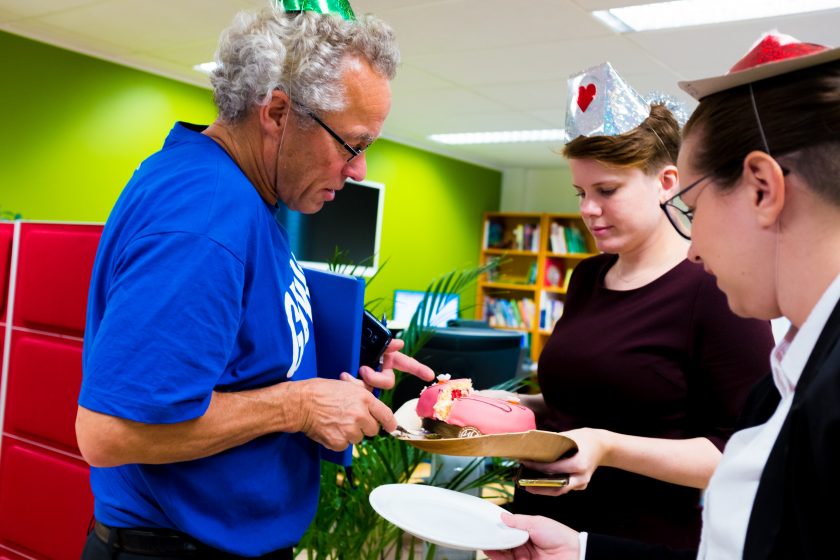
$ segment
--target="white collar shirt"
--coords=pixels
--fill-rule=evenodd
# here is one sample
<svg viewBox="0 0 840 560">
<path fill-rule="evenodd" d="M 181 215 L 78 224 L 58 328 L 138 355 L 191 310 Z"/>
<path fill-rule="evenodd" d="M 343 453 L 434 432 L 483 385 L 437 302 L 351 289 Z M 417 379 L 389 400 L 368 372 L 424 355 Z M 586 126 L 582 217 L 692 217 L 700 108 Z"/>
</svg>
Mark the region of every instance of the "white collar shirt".
<svg viewBox="0 0 840 560">
<path fill-rule="evenodd" d="M 824 293 L 799 330 L 793 327 L 774 349 L 771 358 L 773 380 L 781 396 L 780 403 L 772 416 L 766 423 L 736 432 L 727 443 L 721 460 L 704 495 L 703 524 L 698 560 L 725 560 L 742 558 L 747 529 L 761 474 L 791 406 L 799 378 L 831 313 L 840 299 L 840 276 L 838 276 Z"/>
</svg>

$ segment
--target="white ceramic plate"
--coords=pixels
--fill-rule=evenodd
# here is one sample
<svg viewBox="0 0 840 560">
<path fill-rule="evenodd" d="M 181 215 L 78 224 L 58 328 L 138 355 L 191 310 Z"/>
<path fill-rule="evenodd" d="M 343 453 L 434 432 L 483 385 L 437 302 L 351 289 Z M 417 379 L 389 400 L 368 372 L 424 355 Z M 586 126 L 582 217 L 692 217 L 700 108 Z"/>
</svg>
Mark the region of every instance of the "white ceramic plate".
<svg viewBox="0 0 840 560">
<path fill-rule="evenodd" d="M 528 532 L 509 527 L 501 521 L 502 508 L 478 497 L 437 487 L 415 484 L 391 484 L 376 487 L 369 496 L 370 504 L 379 515 L 405 531 L 428 542 L 450 548 L 465 550 L 502 550 L 516 547 L 528 541 Z"/>
</svg>

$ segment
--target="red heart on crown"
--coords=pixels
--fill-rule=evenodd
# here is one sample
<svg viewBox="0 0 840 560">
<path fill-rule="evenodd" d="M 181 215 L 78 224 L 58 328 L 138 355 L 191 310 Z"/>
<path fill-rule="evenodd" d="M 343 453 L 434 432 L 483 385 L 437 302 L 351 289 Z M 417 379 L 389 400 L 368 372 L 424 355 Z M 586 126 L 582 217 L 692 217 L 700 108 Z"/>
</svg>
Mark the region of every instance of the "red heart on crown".
<svg viewBox="0 0 840 560">
<path fill-rule="evenodd" d="M 581 111 L 585 112 L 593 100 L 596 94 L 596 87 L 594 83 L 591 83 L 586 86 L 579 86 L 577 103 L 581 110 Z"/>
</svg>

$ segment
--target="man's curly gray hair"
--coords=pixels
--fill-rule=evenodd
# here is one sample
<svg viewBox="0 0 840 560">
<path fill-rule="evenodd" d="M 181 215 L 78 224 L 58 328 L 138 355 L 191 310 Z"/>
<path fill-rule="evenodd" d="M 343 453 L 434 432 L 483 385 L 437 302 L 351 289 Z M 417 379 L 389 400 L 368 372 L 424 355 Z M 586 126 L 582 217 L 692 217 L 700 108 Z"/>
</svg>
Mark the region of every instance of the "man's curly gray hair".
<svg viewBox="0 0 840 560">
<path fill-rule="evenodd" d="M 222 120 L 233 123 L 243 119 L 254 107 L 269 102 L 273 90 L 279 89 L 287 93 L 292 100 L 316 111 L 336 111 L 345 107 L 344 91 L 340 80 L 346 55 L 356 55 L 368 60 L 376 71 L 390 80 L 395 76 L 400 56 L 393 31 L 388 24 L 372 16 L 362 16 L 351 22 L 336 16 L 308 12 L 286 13 L 281 7 L 267 7 L 257 12 L 241 12 L 221 35 L 216 57 L 217 66 L 211 76 L 215 102 Z"/>
</svg>

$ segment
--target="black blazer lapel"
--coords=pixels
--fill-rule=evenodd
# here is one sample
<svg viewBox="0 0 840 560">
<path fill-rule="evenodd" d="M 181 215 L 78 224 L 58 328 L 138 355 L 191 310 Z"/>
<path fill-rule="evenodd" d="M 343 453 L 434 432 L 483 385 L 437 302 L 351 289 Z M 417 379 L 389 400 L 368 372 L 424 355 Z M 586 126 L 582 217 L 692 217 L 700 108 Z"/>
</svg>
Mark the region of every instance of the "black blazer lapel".
<svg viewBox="0 0 840 560">
<path fill-rule="evenodd" d="M 835 361 L 840 360 L 831 356 L 840 340 L 840 302 L 832 312 L 805 366 L 798 382 L 791 409 L 781 428 L 780 432 L 772 449 L 760 479 L 747 530 L 743 559 L 748 560 L 762 560 L 773 557 L 773 550 L 778 551 L 780 532 L 785 513 L 786 500 L 797 499 L 790 495 L 791 481 L 789 477 L 793 476 L 789 454 L 792 435 L 791 430 L 791 418 L 797 407 L 802 406 L 809 386 L 818 378 L 822 370 L 831 371 L 836 367 Z M 765 391 L 766 399 L 779 401 L 778 392 Z M 833 367 L 822 368 L 827 363 Z"/>
</svg>

